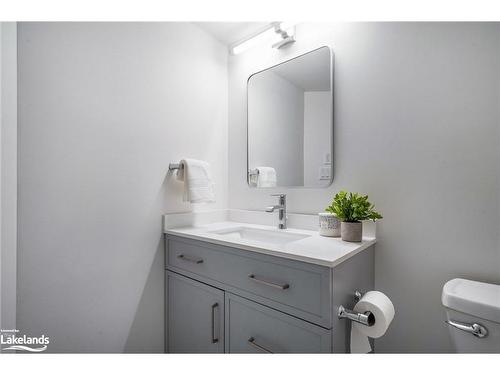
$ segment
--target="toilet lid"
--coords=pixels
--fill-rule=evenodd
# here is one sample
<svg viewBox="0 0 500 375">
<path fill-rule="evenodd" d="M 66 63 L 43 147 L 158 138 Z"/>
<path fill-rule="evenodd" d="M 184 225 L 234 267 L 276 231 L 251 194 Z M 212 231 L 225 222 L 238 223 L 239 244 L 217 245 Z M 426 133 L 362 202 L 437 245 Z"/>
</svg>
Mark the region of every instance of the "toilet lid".
<svg viewBox="0 0 500 375">
<path fill-rule="evenodd" d="M 449 281 L 444 285 L 442 293 L 442 303 L 444 306 L 454 310 L 485 319 L 500 323 L 500 285 L 492 284 L 457 278 Z"/>
</svg>

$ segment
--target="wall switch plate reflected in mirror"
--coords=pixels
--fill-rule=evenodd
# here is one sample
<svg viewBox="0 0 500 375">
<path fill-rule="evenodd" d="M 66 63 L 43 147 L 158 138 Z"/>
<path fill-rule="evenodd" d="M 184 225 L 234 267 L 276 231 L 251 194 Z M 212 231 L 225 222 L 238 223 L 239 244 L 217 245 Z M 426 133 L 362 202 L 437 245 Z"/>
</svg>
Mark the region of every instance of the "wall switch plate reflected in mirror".
<svg viewBox="0 0 500 375">
<path fill-rule="evenodd" d="M 326 180 L 330 180 L 331 176 L 331 166 L 329 165 L 327 166 L 321 166 L 319 169 L 319 180 L 323 181 Z"/>
</svg>

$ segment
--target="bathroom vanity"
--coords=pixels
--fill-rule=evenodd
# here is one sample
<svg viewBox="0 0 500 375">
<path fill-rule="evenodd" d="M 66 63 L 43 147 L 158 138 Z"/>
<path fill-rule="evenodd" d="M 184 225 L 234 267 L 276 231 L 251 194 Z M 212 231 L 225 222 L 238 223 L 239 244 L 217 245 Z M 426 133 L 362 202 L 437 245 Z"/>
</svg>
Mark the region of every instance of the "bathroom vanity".
<svg viewBox="0 0 500 375">
<path fill-rule="evenodd" d="M 367 237 L 360 243 L 346 243 L 337 238 L 322 237 L 313 229 L 317 222 L 317 216 L 289 214 L 289 226 L 294 229 L 280 230 L 271 225 L 253 224 L 271 219 L 258 213 L 233 210 L 220 210 L 213 213 L 165 215 L 166 321 L 166 352 L 171 353 L 317 353 L 348 352 L 348 322 L 337 318 L 339 305 L 353 307 L 355 290 L 366 291 L 373 289 L 373 266 L 375 237 Z"/>
<path fill-rule="evenodd" d="M 355 303 L 355 291 L 370 291 L 375 287 L 373 266 L 375 237 L 374 226 L 364 228 L 365 237 L 361 243 L 347 243 L 337 238 L 323 237 L 318 234 L 318 215 L 286 214 L 286 194 L 276 194 L 278 203 L 265 209 L 268 213 L 254 211 L 234 210 L 164 216 L 166 262 L 166 351 L 172 353 L 316 353 L 349 352 L 349 322 L 338 318 L 339 307 L 352 308 Z M 247 181 L 250 188 L 303 186 L 317 188 L 330 186 L 333 176 L 333 51 L 324 46 L 250 75 L 247 82 Z M 181 168 L 178 164 L 170 164 L 169 171 Z"/>
</svg>

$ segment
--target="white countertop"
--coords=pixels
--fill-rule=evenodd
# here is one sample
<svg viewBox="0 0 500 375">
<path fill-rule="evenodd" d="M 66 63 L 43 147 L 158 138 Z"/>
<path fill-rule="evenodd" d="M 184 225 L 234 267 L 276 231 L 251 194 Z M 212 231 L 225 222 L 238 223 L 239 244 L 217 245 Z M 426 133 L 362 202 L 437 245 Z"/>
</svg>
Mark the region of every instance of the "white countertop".
<svg viewBox="0 0 500 375">
<path fill-rule="evenodd" d="M 220 221 L 180 227 L 170 228 L 165 224 L 164 233 L 202 241 L 214 244 L 229 246 L 244 250 L 296 260 L 328 267 L 334 267 L 376 243 L 376 239 L 372 237 L 364 237 L 362 242 L 358 243 L 345 242 L 338 238 L 320 236 L 317 231 L 293 228 L 282 230 L 266 225 L 261 225 L 244 222 L 230 221 Z M 232 238 L 212 232 L 216 230 L 242 227 L 275 231 L 307 235 L 308 237 L 284 244 L 274 244 L 246 239 Z M 165 223 L 172 219 L 172 215 L 165 215 Z"/>
</svg>

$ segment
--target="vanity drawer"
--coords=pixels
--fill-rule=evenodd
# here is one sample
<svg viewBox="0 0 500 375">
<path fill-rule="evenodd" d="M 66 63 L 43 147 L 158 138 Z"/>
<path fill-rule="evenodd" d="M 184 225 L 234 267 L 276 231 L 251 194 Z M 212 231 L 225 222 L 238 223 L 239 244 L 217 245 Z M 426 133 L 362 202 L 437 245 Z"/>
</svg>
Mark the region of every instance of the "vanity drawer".
<svg viewBox="0 0 500 375">
<path fill-rule="evenodd" d="M 331 353 L 331 331 L 317 326 L 264 306 L 228 293 L 226 297 L 226 329 L 226 340 L 228 353 Z"/>
<path fill-rule="evenodd" d="M 167 240 L 168 245 L 167 268 L 171 268 L 179 272 L 186 271 L 188 276 L 195 278 L 200 275 L 203 281 L 209 283 L 213 281 L 224 284 L 224 289 L 232 292 L 243 291 L 247 293 L 238 293 L 244 296 L 325 327 L 331 328 L 331 297 L 330 272 L 328 268 L 232 248 L 168 235 Z"/>
</svg>

